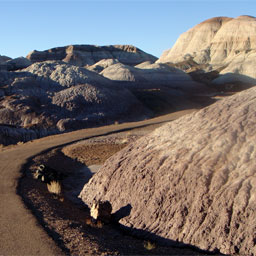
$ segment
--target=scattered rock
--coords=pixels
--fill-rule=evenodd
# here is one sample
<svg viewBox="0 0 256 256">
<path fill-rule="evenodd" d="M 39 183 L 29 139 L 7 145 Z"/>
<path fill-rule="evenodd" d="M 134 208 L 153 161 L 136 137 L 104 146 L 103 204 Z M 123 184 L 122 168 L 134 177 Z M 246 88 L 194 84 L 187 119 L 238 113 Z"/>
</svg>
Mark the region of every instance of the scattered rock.
<svg viewBox="0 0 256 256">
<path fill-rule="evenodd" d="M 112 207 L 109 201 L 95 201 L 92 206 L 90 210 L 90 214 L 91 216 L 95 221 L 99 220 L 106 224 L 111 222 L 111 217 Z"/>
<path fill-rule="evenodd" d="M 64 176 L 65 178 L 64 174 L 59 171 L 56 170 L 48 166 L 41 164 L 42 165 L 38 166 L 33 174 L 34 178 L 37 179 L 38 179 L 45 183 L 50 184 L 54 181 L 58 182 L 62 180 L 63 180 Z"/>
<path fill-rule="evenodd" d="M 131 144 L 106 161 L 102 167 L 85 186 L 80 195 L 81 199 L 90 207 L 94 200 L 107 200 L 111 203 L 114 212 L 125 206 L 130 204 L 132 208 L 130 214 L 120 220 L 121 224 L 137 233 L 159 242 L 193 245 L 203 250 L 212 251 L 218 250 L 222 253 L 227 254 L 256 255 L 255 237 L 256 229 L 256 204 L 255 200 L 256 194 L 256 143 L 256 135 L 255 131 L 256 119 L 256 88 L 251 88 L 216 103 L 195 113 L 186 116 L 162 126 L 149 135 Z"/>
</svg>

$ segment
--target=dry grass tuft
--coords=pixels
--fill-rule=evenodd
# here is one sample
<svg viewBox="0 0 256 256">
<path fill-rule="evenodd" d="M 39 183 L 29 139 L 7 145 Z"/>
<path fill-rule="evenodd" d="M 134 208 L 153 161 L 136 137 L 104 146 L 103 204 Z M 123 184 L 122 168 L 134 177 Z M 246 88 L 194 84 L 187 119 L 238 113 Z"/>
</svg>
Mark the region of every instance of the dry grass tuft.
<svg viewBox="0 0 256 256">
<path fill-rule="evenodd" d="M 129 132 L 127 132 L 125 137 L 119 142 L 122 144 L 127 144 L 129 141 L 129 137 L 131 134 L 130 130 Z"/>
<path fill-rule="evenodd" d="M 64 197 L 60 197 L 59 200 L 60 202 L 64 202 L 65 201 Z"/>
<path fill-rule="evenodd" d="M 144 244 L 144 248 L 148 250 L 152 250 L 156 248 L 156 244 L 152 242 L 148 241 L 145 241 Z"/>
<path fill-rule="evenodd" d="M 59 181 L 51 181 L 49 185 L 48 183 L 47 186 L 49 192 L 54 194 L 59 195 L 61 194 L 61 185 Z"/>
</svg>

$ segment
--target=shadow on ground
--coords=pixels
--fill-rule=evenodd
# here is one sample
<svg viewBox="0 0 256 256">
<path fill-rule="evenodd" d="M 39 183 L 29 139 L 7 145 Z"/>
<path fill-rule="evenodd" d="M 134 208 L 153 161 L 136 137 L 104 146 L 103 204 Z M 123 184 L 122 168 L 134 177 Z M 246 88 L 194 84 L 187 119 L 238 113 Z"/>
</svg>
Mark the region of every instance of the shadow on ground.
<svg viewBox="0 0 256 256">
<path fill-rule="evenodd" d="M 48 192 L 45 184 L 37 180 L 32 179 L 30 170 L 32 165 L 37 161 L 46 163 L 56 168 L 56 166 L 61 170 L 68 171 L 72 167 L 73 172 L 68 172 L 69 177 L 64 181 L 65 191 L 66 195 L 69 189 L 73 193 L 72 197 L 76 197 L 80 192 L 86 182 L 88 182 L 92 174 L 88 168 L 86 169 L 82 164 L 63 155 L 58 148 L 48 150 L 37 156 L 30 158 L 22 168 L 23 175 L 19 182 L 17 192 L 22 198 L 25 204 L 32 212 L 36 217 L 39 223 L 47 233 L 57 244 L 62 249 L 64 253 L 70 255 L 87 254 L 100 255 L 104 253 L 108 255 L 172 255 L 221 255 L 216 251 L 212 253 L 211 252 L 203 251 L 198 248 L 178 242 L 163 238 L 146 231 L 133 228 L 128 228 L 120 224 L 119 221 L 130 214 L 132 207 L 131 205 L 126 205 L 113 214 L 114 223 L 99 228 L 87 225 L 85 220 L 89 218 L 89 209 L 78 197 L 76 202 L 72 202 L 70 198 L 65 196 L 64 201 Z M 144 240 L 156 242 L 157 247 L 150 251 L 144 248 Z M 82 175 L 78 172 L 82 166 L 84 168 Z M 69 183 L 73 184 L 68 188 Z"/>
</svg>

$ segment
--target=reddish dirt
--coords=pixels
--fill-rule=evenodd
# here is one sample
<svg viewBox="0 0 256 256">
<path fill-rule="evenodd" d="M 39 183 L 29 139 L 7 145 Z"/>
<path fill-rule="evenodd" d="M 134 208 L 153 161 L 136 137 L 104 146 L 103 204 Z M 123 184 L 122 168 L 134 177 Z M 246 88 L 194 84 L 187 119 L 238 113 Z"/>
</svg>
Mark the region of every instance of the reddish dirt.
<svg viewBox="0 0 256 256">
<path fill-rule="evenodd" d="M 113 144 L 109 145 L 103 144 L 98 144 L 82 145 L 74 147 L 68 150 L 63 150 L 64 153 L 74 159 L 86 165 L 87 166 L 101 164 L 105 162 L 108 158 L 114 154 L 119 151 L 127 145 L 127 143 L 123 144 Z"/>
</svg>

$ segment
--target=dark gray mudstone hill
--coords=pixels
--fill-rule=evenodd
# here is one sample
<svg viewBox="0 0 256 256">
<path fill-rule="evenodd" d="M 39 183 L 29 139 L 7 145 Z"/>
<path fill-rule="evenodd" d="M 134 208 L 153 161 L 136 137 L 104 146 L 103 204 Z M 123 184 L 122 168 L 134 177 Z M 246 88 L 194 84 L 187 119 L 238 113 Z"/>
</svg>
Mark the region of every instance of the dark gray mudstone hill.
<svg viewBox="0 0 256 256">
<path fill-rule="evenodd" d="M 192 245 L 204 250 L 213 251 L 217 250 L 225 254 L 256 255 L 256 128 L 256 88 L 252 88 L 218 102 L 211 106 L 162 126 L 148 136 L 144 137 L 133 143 L 106 161 L 102 167 L 83 188 L 80 196 L 85 203 L 91 206 L 94 199 L 99 200 L 109 200 L 115 212 L 126 206 L 131 206 L 131 211 L 128 216 L 121 219 L 120 223 L 133 230 L 141 230 L 153 239 Z"/>
<path fill-rule="evenodd" d="M 131 92 L 126 89 L 113 86 L 113 82 L 92 71 L 60 61 L 47 61 L 33 64 L 23 70 L 14 72 L 0 71 L 0 143 L 5 145 L 22 141 L 26 141 L 51 134 L 112 123 L 116 121 L 125 121 L 143 119 L 151 115 L 151 112 L 140 103 Z"/>
</svg>

